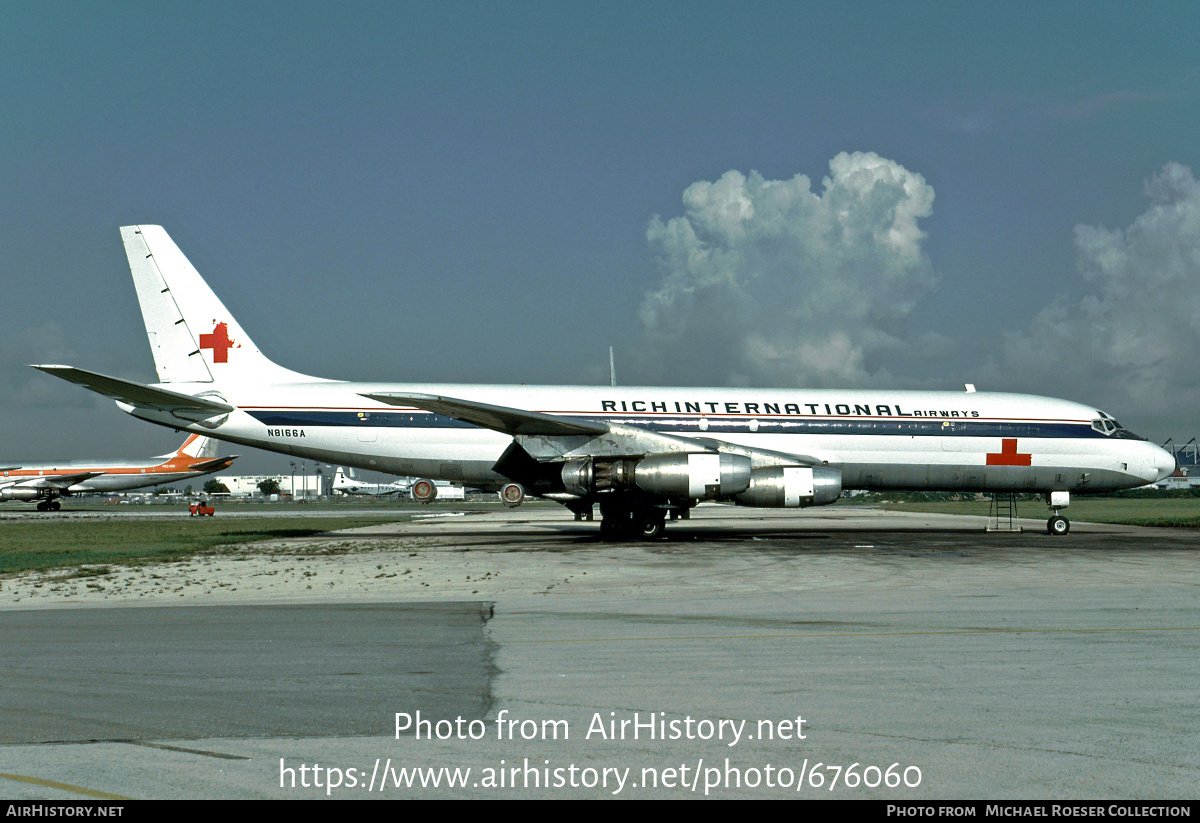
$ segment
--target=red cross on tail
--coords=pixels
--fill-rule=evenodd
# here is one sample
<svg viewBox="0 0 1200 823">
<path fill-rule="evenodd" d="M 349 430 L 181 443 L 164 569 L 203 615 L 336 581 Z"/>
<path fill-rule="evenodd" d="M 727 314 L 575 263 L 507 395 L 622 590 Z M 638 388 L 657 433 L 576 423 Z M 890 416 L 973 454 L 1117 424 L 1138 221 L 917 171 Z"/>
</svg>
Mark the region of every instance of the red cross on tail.
<svg viewBox="0 0 1200 823">
<path fill-rule="evenodd" d="M 228 350 L 234 346 L 234 342 L 228 337 L 227 324 L 222 322 L 215 324 L 213 334 L 199 334 L 199 344 L 201 349 L 208 348 L 213 350 L 213 363 L 228 363 Z"/>
<path fill-rule="evenodd" d="M 1001 451 L 997 453 L 987 453 L 986 458 L 986 465 L 1009 466 L 1031 466 L 1031 454 L 1017 453 L 1017 438 L 1003 438 Z"/>
</svg>

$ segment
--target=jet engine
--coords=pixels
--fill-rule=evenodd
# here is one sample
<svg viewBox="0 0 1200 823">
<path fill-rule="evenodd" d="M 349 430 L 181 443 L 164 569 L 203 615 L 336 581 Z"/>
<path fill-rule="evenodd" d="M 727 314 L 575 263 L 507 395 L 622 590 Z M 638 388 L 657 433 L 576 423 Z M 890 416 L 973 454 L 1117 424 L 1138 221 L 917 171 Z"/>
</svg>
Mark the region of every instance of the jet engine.
<svg viewBox="0 0 1200 823">
<path fill-rule="evenodd" d="M 524 502 L 525 496 L 525 490 L 519 483 L 507 483 L 499 490 L 499 497 L 504 506 L 510 508 L 515 508 L 519 506 Z"/>
<path fill-rule="evenodd" d="M 841 472 L 837 469 L 794 466 L 775 466 L 755 469 L 751 472 L 749 488 L 734 497 L 738 504 L 756 507 L 801 507 L 830 504 L 837 500 L 841 491 Z"/>
<path fill-rule="evenodd" d="M 577 458 L 565 461 L 560 474 L 568 493 L 584 496 L 594 491 L 636 488 L 651 494 L 676 499 L 720 499 L 746 491 L 750 487 L 751 459 L 741 455 L 708 453 L 666 454 L 660 453 L 641 458 L 620 458 L 612 460 Z"/>
<path fill-rule="evenodd" d="M 36 488 L 4 488 L 0 490 L 0 500 L 11 500 L 32 501 L 44 496 L 45 492 Z"/>
<path fill-rule="evenodd" d="M 636 465 L 634 471 L 634 483 L 644 491 L 673 498 L 716 499 L 744 492 L 751 484 L 751 460 L 744 455 L 702 453 L 698 454 L 657 454 L 648 456 Z"/>
<path fill-rule="evenodd" d="M 414 501 L 419 503 L 426 504 L 433 502 L 437 496 L 437 489 L 436 485 L 432 480 L 424 479 L 419 479 L 412 484 L 410 491 L 411 496 Z"/>
</svg>

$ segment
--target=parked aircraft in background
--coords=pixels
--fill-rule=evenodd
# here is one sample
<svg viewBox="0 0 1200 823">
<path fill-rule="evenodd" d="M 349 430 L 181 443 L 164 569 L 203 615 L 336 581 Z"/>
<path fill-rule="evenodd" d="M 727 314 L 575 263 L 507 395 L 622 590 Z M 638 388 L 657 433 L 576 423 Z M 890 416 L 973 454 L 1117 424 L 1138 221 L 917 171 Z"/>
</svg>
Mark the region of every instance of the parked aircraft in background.
<svg viewBox="0 0 1200 823">
<path fill-rule="evenodd" d="M 388 496 L 394 494 L 411 495 L 413 500 L 420 503 L 432 503 L 435 499 L 446 500 L 465 500 L 465 489 L 448 482 L 423 479 L 403 478 L 391 484 L 368 484 L 355 477 L 354 470 L 339 466 L 336 471 L 333 490 L 344 494 L 355 495 Z"/>
<path fill-rule="evenodd" d="M 334 492 L 347 495 L 383 497 L 394 495 L 406 495 L 409 491 L 409 483 L 399 481 L 389 484 L 373 484 L 365 482 L 356 477 L 353 470 L 338 466 L 336 469 L 332 488 Z"/>
<path fill-rule="evenodd" d="M 58 498 L 87 493 L 106 493 L 182 481 L 228 468 L 237 456 L 217 457 L 217 440 L 191 433 L 177 451 L 152 461 L 96 462 L 66 462 L 53 464 L 9 466 L 0 468 L 0 500 L 37 501 L 38 511 L 57 511 L 62 506 Z"/>
<path fill-rule="evenodd" d="M 498 490 L 505 505 L 520 505 L 527 491 L 559 501 L 583 518 L 599 503 L 605 537 L 662 535 L 667 517 L 684 517 L 698 501 L 712 500 L 764 507 L 798 507 L 833 503 L 843 489 L 1044 493 L 1053 512 L 1047 527 L 1055 535 L 1069 532 L 1069 522 L 1059 514 L 1072 495 L 1141 486 L 1169 475 L 1175 465 L 1172 455 L 1121 427 L 1112 417 L 1088 405 L 1038 396 L 1000 393 L 790 389 L 383 384 L 339 381 L 307 376 L 276 365 L 258 348 L 160 226 L 129 226 L 121 229 L 159 379 L 158 384 L 144 385 L 58 364 L 35 367 L 115 399 L 120 408 L 141 419 L 285 454 L 404 476 L 431 478 Z"/>
</svg>

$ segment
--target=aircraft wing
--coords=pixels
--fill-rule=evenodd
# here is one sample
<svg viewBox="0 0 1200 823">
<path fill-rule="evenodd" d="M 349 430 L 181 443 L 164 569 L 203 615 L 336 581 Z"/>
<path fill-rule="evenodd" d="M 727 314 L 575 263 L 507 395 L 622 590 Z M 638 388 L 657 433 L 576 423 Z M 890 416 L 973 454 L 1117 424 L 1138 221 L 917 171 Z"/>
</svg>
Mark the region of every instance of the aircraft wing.
<svg viewBox="0 0 1200 823">
<path fill-rule="evenodd" d="M 157 388 L 64 365 L 31 365 L 36 369 L 84 387 L 128 405 L 171 412 L 186 410 L 214 415 L 232 412 L 234 407 L 221 402 Z"/>
<path fill-rule="evenodd" d="M 607 424 L 589 421 L 570 420 L 542 413 L 429 394 L 384 392 L 363 394 L 364 397 L 393 405 L 415 407 L 490 429 L 512 435 L 556 435 L 575 436 L 584 435 L 595 436 L 607 433 L 610 429 Z"/>
<path fill-rule="evenodd" d="M 34 477 L 12 483 L 7 487 L 14 488 L 57 489 L 65 489 L 75 484 L 105 474 L 101 471 L 88 471 L 67 475 L 51 475 Z"/>
<path fill-rule="evenodd" d="M 829 464 L 832 458 L 813 455 L 790 454 L 746 447 L 713 438 L 662 434 L 644 426 L 568 419 L 537 412 L 427 394 L 384 392 L 362 396 L 389 404 L 415 407 L 511 435 L 538 461 L 547 461 L 584 456 L 643 454 L 669 450 L 689 452 L 721 452 L 747 455 L 758 465 L 820 466 Z"/>
<path fill-rule="evenodd" d="M 748 447 L 713 438 L 693 438 L 697 443 L 707 445 L 711 450 L 725 453 L 740 454 L 753 458 L 755 466 L 817 466 L 828 465 L 832 462 L 837 462 L 837 458 L 832 455 L 818 455 L 781 452 L 754 447 Z"/>
</svg>

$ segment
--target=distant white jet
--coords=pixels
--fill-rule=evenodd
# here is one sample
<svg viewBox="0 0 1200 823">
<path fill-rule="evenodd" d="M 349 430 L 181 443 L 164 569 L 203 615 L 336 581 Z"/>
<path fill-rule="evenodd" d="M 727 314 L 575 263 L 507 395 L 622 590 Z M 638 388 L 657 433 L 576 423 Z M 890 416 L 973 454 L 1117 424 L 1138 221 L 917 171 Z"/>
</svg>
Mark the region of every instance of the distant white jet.
<svg viewBox="0 0 1200 823">
<path fill-rule="evenodd" d="M 582 518 L 599 504 L 605 538 L 661 537 L 667 517 L 684 517 L 698 501 L 724 501 L 748 506 L 793 508 L 833 503 L 843 489 L 1043 493 L 1053 512 L 1047 530 L 1066 535 L 1070 523 L 1059 513 L 1071 496 L 1140 486 L 1166 478 L 1175 468 L 1174 456 L 1121 427 L 1113 418 L 1089 405 L 1033 395 L 980 392 L 867 390 L 398 384 L 348 382 L 311 377 L 279 366 L 264 355 L 160 226 L 121 228 L 160 383 L 145 385 L 56 364 L 37 368 L 113 398 L 121 409 L 144 420 L 303 458 L 496 490 L 506 505 L 519 506 L 527 491 L 562 503 Z M 437 486 L 425 479 L 413 483 L 414 500 Z M 531 344 L 515 330 L 510 346 L 515 352 Z"/>
<path fill-rule="evenodd" d="M 390 484 L 376 484 L 368 483 L 357 478 L 353 470 L 338 466 L 336 469 L 332 488 L 334 492 L 346 495 L 384 497 L 395 495 L 403 495 L 409 492 L 409 483 L 401 481 L 394 482 Z"/>
</svg>

